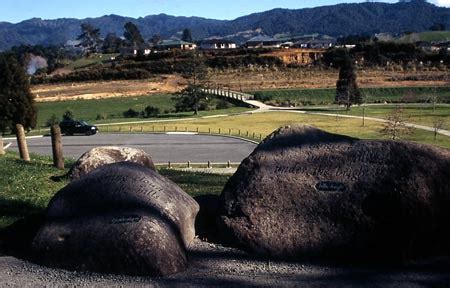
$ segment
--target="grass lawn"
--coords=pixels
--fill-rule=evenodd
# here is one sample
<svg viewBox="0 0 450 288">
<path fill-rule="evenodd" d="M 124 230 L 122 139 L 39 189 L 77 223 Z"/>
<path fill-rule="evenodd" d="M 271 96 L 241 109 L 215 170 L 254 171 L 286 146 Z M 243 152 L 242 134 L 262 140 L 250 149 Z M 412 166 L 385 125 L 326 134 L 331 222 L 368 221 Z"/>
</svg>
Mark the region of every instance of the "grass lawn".
<svg viewBox="0 0 450 288">
<path fill-rule="evenodd" d="M 75 118 L 95 123 L 107 123 L 125 121 L 136 121 L 143 120 L 143 118 L 124 118 L 122 113 L 130 108 L 139 112 L 149 105 L 160 109 L 161 115 L 154 119 L 163 119 L 181 117 L 193 117 L 193 112 L 173 113 L 164 113 L 174 110 L 175 102 L 173 95 L 167 94 L 156 94 L 152 95 L 135 97 L 127 97 L 111 98 L 99 100 L 79 100 L 69 101 L 43 102 L 37 103 L 38 113 L 38 127 L 42 127 L 53 114 L 60 118 L 66 110 L 70 110 L 74 113 Z M 223 109 L 206 111 L 200 111 L 199 116 L 204 116 L 218 114 L 222 114 L 237 113 L 249 110 L 248 108 L 233 106 L 227 109 Z M 212 106 L 215 106 L 219 100 L 213 97 L 210 101 Z M 97 120 L 97 116 L 103 116 L 107 119 Z"/>
<path fill-rule="evenodd" d="M 389 137 L 382 135 L 379 131 L 384 127 L 382 123 L 374 121 L 366 121 L 365 126 L 362 128 L 362 120 L 330 117 L 311 114 L 305 114 L 282 112 L 268 112 L 264 113 L 259 113 L 238 115 L 230 117 L 226 117 L 202 119 L 197 119 L 189 121 L 181 121 L 166 123 L 143 123 L 128 125 L 114 125 L 107 127 L 101 127 L 101 131 L 118 132 L 120 127 L 122 132 L 128 131 L 131 126 L 133 131 L 138 131 L 142 128 L 144 132 L 185 131 L 198 131 L 201 133 L 208 133 L 219 134 L 231 134 L 237 136 L 239 135 L 248 138 L 256 140 L 263 138 L 281 126 L 293 124 L 305 124 L 314 126 L 330 132 L 342 134 L 365 139 L 386 139 Z M 430 144 L 447 148 L 450 148 L 450 137 L 443 136 L 439 135 L 436 142 L 433 141 L 433 133 L 423 130 L 415 129 L 415 133 L 403 139 L 421 143 Z"/>
<path fill-rule="evenodd" d="M 110 57 L 115 57 L 119 55 L 120 54 L 93 54 L 88 57 L 84 57 L 77 59 L 77 60 L 66 63 L 67 66 L 65 68 L 73 70 L 76 69 L 84 68 L 88 66 L 108 61 L 112 58 Z"/>
<path fill-rule="evenodd" d="M 434 110 L 432 104 L 400 104 L 396 105 L 392 104 L 383 105 L 365 106 L 364 109 L 365 116 L 386 119 L 390 113 L 398 107 L 401 107 L 403 111 L 403 116 L 406 122 L 433 127 L 433 122 L 439 118 L 444 120 L 444 128 L 442 129 L 450 130 L 450 105 L 446 104 L 436 105 Z M 315 108 L 313 106 L 307 107 L 301 110 L 322 113 L 338 113 L 344 115 L 348 115 L 363 116 L 363 107 L 353 106 L 348 112 L 342 107 L 335 106 Z"/>
<path fill-rule="evenodd" d="M 407 43 L 412 43 L 420 41 L 430 42 L 433 41 L 446 41 L 450 40 L 450 31 L 425 31 L 427 32 L 416 33 L 412 33 L 401 37 L 397 39 L 396 38 L 396 42 Z"/>
<path fill-rule="evenodd" d="M 9 152 L 5 155 L 0 157 L 0 229 L 1 229 L 19 219 L 32 214 L 37 214 L 44 213 L 46 207 L 49 201 L 54 194 L 68 183 L 68 181 L 56 182 L 52 181 L 49 177 L 63 175 L 67 170 L 63 171 L 52 167 L 52 161 L 50 157 L 31 155 L 32 162 L 28 163 L 20 160 L 18 154 L 13 152 Z M 179 185 L 185 191 L 192 196 L 196 196 L 204 194 L 220 194 L 224 186 L 230 175 L 219 175 L 190 172 L 183 172 L 161 168 L 159 172 Z M 69 167 L 73 162 L 67 162 L 65 166 Z"/>
<path fill-rule="evenodd" d="M 424 102 L 434 95 L 437 97 L 439 102 L 450 102 L 450 87 L 400 87 L 396 88 L 360 88 L 366 103 L 403 102 Z M 326 105 L 334 103 L 335 93 L 336 89 L 280 89 L 278 90 L 255 91 L 249 92 L 251 93 L 259 92 L 267 96 L 271 96 L 272 98 L 271 102 L 296 104 L 297 106 L 306 105 Z"/>
</svg>

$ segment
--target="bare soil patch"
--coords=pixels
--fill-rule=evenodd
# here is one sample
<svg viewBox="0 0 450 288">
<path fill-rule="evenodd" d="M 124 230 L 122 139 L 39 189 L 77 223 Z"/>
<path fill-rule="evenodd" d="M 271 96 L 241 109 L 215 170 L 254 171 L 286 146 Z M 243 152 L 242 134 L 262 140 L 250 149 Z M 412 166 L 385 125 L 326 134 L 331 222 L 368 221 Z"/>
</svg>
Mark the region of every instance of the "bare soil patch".
<svg viewBox="0 0 450 288">
<path fill-rule="evenodd" d="M 221 70 L 213 70 L 209 72 L 208 84 L 214 87 L 228 88 L 239 91 L 282 89 L 334 88 L 338 77 L 338 70 L 308 68 L 296 69 L 260 68 L 254 67 L 250 68 Z M 160 75 L 148 80 L 129 80 L 49 84 L 41 84 L 32 86 L 32 91 L 36 96 L 37 102 L 45 102 L 65 100 L 90 99 L 100 99 L 118 97 L 129 97 L 161 93 L 173 93 L 181 90 L 186 86 L 187 80 L 181 76 L 175 75 Z M 450 73 L 446 71 L 403 71 L 376 69 L 358 69 L 357 74 L 359 87 L 409 87 L 444 86 L 449 84 Z"/>
<path fill-rule="evenodd" d="M 186 82 L 182 77 L 175 75 L 164 75 L 152 79 L 144 80 L 132 80 L 110 81 L 92 82 L 70 83 L 46 84 L 41 84 L 32 86 L 32 91 L 36 96 L 36 102 L 46 102 L 66 100 L 91 99 L 100 99 L 118 97 L 129 97 L 161 93 L 174 93 L 184 86 Z"/>
</svg>

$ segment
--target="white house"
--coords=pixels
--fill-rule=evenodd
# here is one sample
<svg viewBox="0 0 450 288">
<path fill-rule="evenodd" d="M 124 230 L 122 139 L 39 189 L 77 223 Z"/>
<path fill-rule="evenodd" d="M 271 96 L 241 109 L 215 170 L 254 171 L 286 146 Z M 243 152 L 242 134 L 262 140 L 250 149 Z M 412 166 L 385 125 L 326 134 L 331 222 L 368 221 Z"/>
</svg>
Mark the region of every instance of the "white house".
<svg viewBox="0 0 450 288">
<path fill-rule="evenodd" d="M 203 40 L 200 44 L 200 49 L 207 50 L 212 50 L 231 49 L 235 49 L 237 48 L 237 44 L 231 41 L 223 39 L 211 39 L 207 40 Z"/>
</svg>

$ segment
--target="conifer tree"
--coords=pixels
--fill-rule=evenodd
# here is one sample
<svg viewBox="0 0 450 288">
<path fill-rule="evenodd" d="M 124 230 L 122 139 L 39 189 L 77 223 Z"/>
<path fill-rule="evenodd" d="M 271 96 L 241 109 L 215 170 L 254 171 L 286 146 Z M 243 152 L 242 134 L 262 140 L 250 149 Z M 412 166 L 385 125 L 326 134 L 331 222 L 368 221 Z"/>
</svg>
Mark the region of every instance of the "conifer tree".
<svg viewBox="0 0 450 288">
<path fill-rule="evenodd" d="M 349 109 L 351 105 L 355 104 L 359 104 L 363 103 L 362 95 L 357 85 L 356 79 L 357 78 L 353 64 L 353 61 L 349 54 L 345 51 L 336 62 L 340 68 L 339 73 L 339 78 L 336 84 L 336 91 L 335 102 L 340 105 L 344 105 Z"/>
<path fill-rule="evenodd" d="M 37 118 L 37 111 L 34 100 L 34 96 L 31 94 L 28 77 L 24 69 L 13 55 L 9 54 L 0 54 L 0 132 L 4 132 L 7 130 L 14 131 L 15 124 L 22 124 L 27 131 L 35 127 Z"/>
</svg>

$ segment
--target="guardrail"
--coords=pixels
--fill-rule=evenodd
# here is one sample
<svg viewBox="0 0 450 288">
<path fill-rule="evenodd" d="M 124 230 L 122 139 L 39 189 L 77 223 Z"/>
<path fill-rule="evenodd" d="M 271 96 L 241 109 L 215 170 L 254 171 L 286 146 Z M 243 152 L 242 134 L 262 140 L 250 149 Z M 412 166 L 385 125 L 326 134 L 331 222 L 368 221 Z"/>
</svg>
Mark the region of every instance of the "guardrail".
<svg viewBox="0 0 450 288">
<path fill-rule="evenodd" d="M 99 126 L 99 132 L 104 133 L 192 133 L 197 134 L 206 135 L 229 136 L 239 138 L 250 141 L 256 144 L 263 140 L 263 134 L 241 129 L 233 128 L 228 128 L 216 127 L 212 128 L 208 127 L 190 126 L 166 125 L 145 125 L 147 126 L 139 125 L 126 125 L 115 124 L 111 125 L 107 125 Z"/>
</svg>

